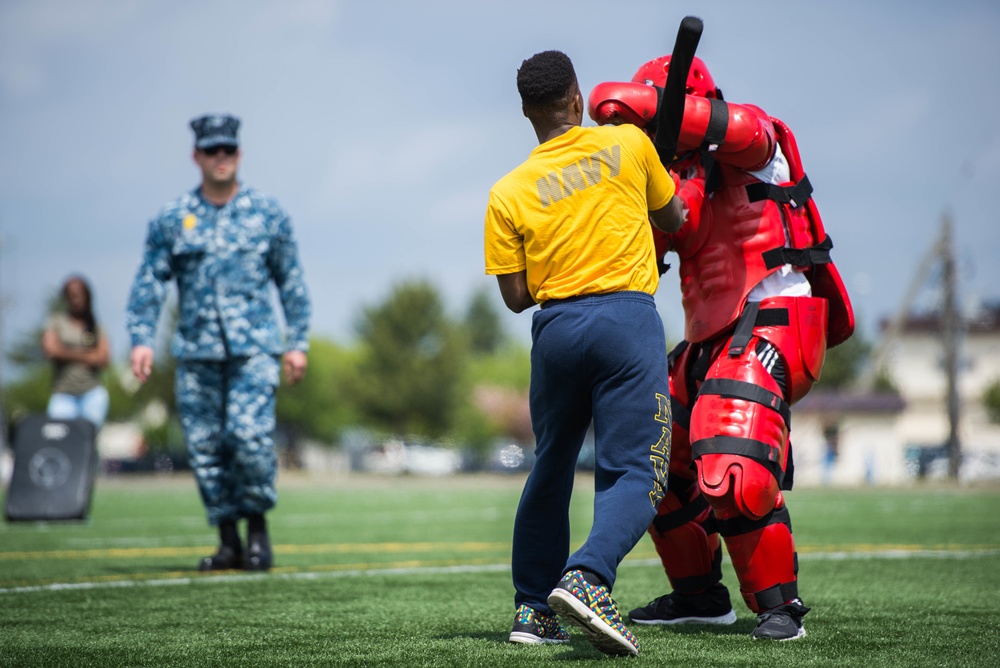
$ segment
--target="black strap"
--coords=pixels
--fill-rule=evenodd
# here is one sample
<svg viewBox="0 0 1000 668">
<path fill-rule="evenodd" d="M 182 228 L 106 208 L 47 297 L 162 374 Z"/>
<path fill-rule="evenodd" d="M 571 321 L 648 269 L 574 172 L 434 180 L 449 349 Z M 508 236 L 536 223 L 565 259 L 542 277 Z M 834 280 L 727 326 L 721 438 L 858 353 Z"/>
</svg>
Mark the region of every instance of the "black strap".
<svg viewBox="0 0 1000 668">
<path fill-rule="evenodd" d="M 670 583 L 674 591 L 680 594 L 696 594 L 715 585 L 722 580 L 721 563 L 718 573 L 714 572 L 698 575 L 683 577 L 674 577 L 670 579 Z"/>
<path fill-rule="evenodd" d="M 752 439 L 728 436 L 717 436 L 698 440 L 692 442 L 692 461 L 706 455 L 721 454 L 728 454 L 746 457 L 759 463 L 770 471 L 776 480 L 780 483 L 782 479 L 782 469 L 778 460 L 779 450 L 764 442 Z"/>
<path fill-rule="evenodd" d="M 821 243 L 811 247 L 799 249 L 784 247 L 775 248 L 762 253 L 765 265 L 769 270 L 787 263 L 799 267 L 806 267 L 830 263 L 831 259 L 830 251 L 833 246 L 831 238 L 827 235 Z"/>
<path fill-rule="evenodd" d="M 743 312 L 738 322 L 727 352 L 732 357 L 738 357 L 743 354 L 753 334 L 754 329 L 758 327 L 781 326 L 788 326 L 790 319 L 788 308 L 770 308 L 760 309 L 760 302 L 749 302 Z"/>
<path fill-rule="evenodd" d="M 780 489 L 787 491 L 793 489 L 794 475 L 794 468 L 793 446 L 791 440 L 789 440 L 787 446 L 786 469 L 785 467 L 784 477 L 780 482 Z"/>
<path fill-rule="evenodd" d="M 717 162 L 711 154 L 707 152 L 701 152 L 701 160 L 704 171 L 705 185 L 705 195 L 707 196 L 718 190 L 721 185 L 721 171 L 718 166 Z"/>
<path fill-rule="evenodd" d="M 687 431 L 690 431 L 691 411 L 678 400 L 671 395 L 670 400 L 672 422 L 678 425 Z"/>
<path fill-rule="evenodd" d="M 741 515 L 726 519 L 716 519 L 716 524 L 720 535 L 724 537 L 729 537 L 742 535 L 760 530 L 773 523 L 771 520 L 773 512 L 758 520 L 752 520 Z"/>
<path fill-rule="evenodd" d="M 729 357 L 738 357 L 742 355 L 751 338 L 760 306 L 760 302 L 749 302 L 739 319 L 730 344 L 728 350 Z"/>
<path fill-rule="evenodd" d="M 755 327 L 782 326 L 789 326 L 789 312 L 787 308 L 766 308 L 760 310 L 755 320 Z"/>
<path fill-rule="evenodd" d="M 699 396 L 707 394 L 713 394 L 728 398 L 742 399 L 766 406 L 779 413 L 787 426 L 791 428 L 790 422 L 791 416 L 789 406 L 782 397 L 760 386 L 747 382 L 731 379 L 713 378 L 705 381 L 699 391 Z"/>
<path fill-rule="evenodd" d="M 701 149 L 711 152 L 715 151 L 724 141 L 728 127 L 729 119 L 729 111 L 727 103 L 720 100 L 709 98 L 711 104 L 709 121 L 703 141 L 701 145 Z"/>
<path fill-rule="evenodd" d="M 726 519 L 717 519 L 716 523 L 720 535 L 724 537 L 730 537 L 748 534 L 774 524 L 785 524 L 791 532 L 790 516 L 786 505 L 781 508 L 773 510 L 759 520 L 753 520 L 741 515 Z"/>
<path fill-rule="evenodd" d="M 695 396 L 697 392 L 696 384 L 704 380 L 712 363 L 711 351 L 711 347 L 700 343 L 699 344 L 693 344 L 697 347 L 692 351 L 693 361 L 690 368 L 690 373 L 687 379 L 688 383 L 689 396 Z"/>
<path fill-rule="evenodd" d="M 773 585 L 770 588 L 753 593 L 759 611 L 765 611 L 778 607 L 791 600 L 798 598 L 797 581 Z"/>
<path fill-rule="evenodd" d="M 662 534 L 680 527 L 691 522 L 700 514 L 708 508 L 708 502 L 703 496 L 699 496 L 689 504 L 667 514 L 656 516 L 652 523 L 658 532 Z"/>
<path fill-rule="evenodd" d="M 790 186 L 780 186 L 759 181 L 745 186 L 749 202 L 755 202 L 767 199 L 780 203 L 789 204 L 793 209 L 803 205 L 811 196 L 813 189 L 807 175 L 803 175 L 802 179 Z"/>
</svg>

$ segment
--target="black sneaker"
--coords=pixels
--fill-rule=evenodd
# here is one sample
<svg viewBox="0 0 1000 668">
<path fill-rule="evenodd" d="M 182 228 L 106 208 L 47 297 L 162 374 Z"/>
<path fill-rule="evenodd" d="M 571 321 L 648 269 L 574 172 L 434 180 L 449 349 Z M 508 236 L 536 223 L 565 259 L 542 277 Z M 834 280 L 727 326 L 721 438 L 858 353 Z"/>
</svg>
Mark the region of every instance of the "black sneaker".
<svg viewBox="0 0 1000 668">
<path fill-rule="evenodd" d="M 203 572 L 208 571 L 214 571 L 238 569 L 243 567 L 242 554 L 227 546 L 220 546 L 216 553 L 211 556 L 205 557 L 199 562 L 198 570 Z"/>
<path fill-rule="evenodd" d="M 764 639 L 781 641 L 792 640 L 806 636 L 806 633 L 802 621 L 803 616 L 811 610 L 802 604 L 801 600 L 796 598 L 790 602 L 776 607 L 758 615 L 758 625 L 750 637 L 754 639 Z"/>
<path fill-rule="evenodd" d="M 567 572 L 547 598 L 550 607 L 561 616 L 583 630 L 591 644 L 600 651 L 613 656 L 639 655 L 639 640 L 624 626 L 616 605 L 606 586 L 591 584 L 580 570 L 572 570 Z"/>
<path fill-rule="evenodd" d="M 698 594 L 686 595 L 673 592 L 655 599 L 645 606 L 629 611 L 629 620 L 637 624 L 654 625 L 685 624 L 715 624 L 726 625 L 734 623 L 737 617 L 732 607 L 728 590 L 723 584 L 719 583 Z"/>
<path fill-rule="evenodd" d="M 555 615 L 548 615 L 541 613 L 526 605 L 521 604 L 517 609 L 513 626 L 509 638 L 509 642 L 517 644 L 533 644 L 566 643 L 570 638 L 568 633 L 560 623 Z"/>
</svg>

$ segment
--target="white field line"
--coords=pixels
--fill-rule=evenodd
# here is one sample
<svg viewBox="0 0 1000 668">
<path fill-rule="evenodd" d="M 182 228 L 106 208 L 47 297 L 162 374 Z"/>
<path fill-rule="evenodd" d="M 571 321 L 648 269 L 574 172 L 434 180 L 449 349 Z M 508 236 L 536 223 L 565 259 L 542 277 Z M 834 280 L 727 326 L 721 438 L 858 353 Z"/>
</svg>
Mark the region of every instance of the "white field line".
<svg viewBox="0 0 1000 668">
<path fill-rule="evenodd" d="M 43 585 L 0 588 L 0 595 L 120 588 L 173 586 L 182 585 L 260 581 L 261 578 L 290 580 L 315 580 L 343 578 L 405 575 L 475 573 L 508 571 L 510 567 L 508 563 L 442 566 L 428 566 L 352 569 L 339 571 L 312 571 L 260 574 L 225 574 L 188 577 L 57 583 Z M 882 550 L 814 552 L 798 554 L 800 559 L 817 560 L 913 559 L 918 558 L 941 559 L 962 559 L 1000 556 L 1000 549 L 962 550 L 912 550 L 888 549 Z M 622 566 L 661 566 L 658 559 L 625 560 Z"/>
</svg>

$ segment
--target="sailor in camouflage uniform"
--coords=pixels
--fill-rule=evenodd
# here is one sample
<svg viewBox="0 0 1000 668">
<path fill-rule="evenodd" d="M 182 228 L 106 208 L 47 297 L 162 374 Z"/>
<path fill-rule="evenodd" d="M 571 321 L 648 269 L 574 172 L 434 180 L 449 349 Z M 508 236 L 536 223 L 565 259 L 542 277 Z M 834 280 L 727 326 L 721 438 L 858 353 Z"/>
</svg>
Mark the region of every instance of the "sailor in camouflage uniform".
<svg viewBox="0 0 1000 668">
<path fill-rule="evenodd" d="M 132 342 L 131 365 L 138 380 L 145 382 L 151 370 L 156 327 L 170 281 L 176 281 L 179 303 L 179 318 L 171 349 L 177 361 L 176 398 L 189 456 L 210 523 L 219 527 L 221 543 L 217 553 L 200 561 L 199 570 L 242 568 L 267 571 L 273 562 L 264 514 L 276 504 L 276 457 L 274 449 L 275 399 L 282 357 L 287 382 L 296 383 L 305 373 L 310 302 L 289 217 L 274 198 L 237 181 L 239 120 L 229 115 L 206 115 L 190 122 L 196 138 L 193 158 L 203 172 L 200 186 L 165 206 L 149 224 L 144 254 L 132 287 L 127 308 L 127 325 Z M 276 284 L 287 328 L 282 338 L 272 298 L 270 282 Z M 247 518 L 247 544 L 245 550 L 236 525 L 241 518 Z"/>
</svg>

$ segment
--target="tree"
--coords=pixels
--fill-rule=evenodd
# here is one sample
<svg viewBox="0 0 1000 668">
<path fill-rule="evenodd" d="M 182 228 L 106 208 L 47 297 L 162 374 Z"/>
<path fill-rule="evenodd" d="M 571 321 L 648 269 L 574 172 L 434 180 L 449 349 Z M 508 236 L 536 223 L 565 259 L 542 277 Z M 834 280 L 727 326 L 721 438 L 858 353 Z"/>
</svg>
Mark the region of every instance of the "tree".
<svg viewBox="0 0 1000 668">
<path fill-rule="evenodd" d="M 983 402 L 990 420 L 995 423 L 1000 424 L 1000 381 L 999 379 L 986 388 L 983 397 Z"/>
<path fill-rule="evenodd" d="M 530 350 L 509 339 L 505 344 L 489 355 L 471 356 L 465 367 L 462 394 L 463 399 L 453 434 L 473 458 L 474 463 L 483 465 L 499 439 L 529 444 L 533 440 L 528 403 L 528 389 L 530 381 Z"/>
<path fill-rule="evenodd" d="M 16 381 L 8 382 L 4 388 L 2 396 L 3 404 L 2 409 L 7 417 L 6 423 L 10 425 L 14 424 L 22 417 L 30 413 L 45 413 L 51 392 L 52 376 L 52 369 L 50 365 L 44 364 L 38 364 L 20 373 Z"/>
<path fill-rule="evenodd" d="M 447 318 L 440 296 L 434 287 L 425 281 L 417 280 L 397 285 L 386 301 L 378 306 L 365 308 L 356 327 L 361 340 L 361 357 L 353 384 L 353 392 L 360 414 L 371 426 L 385 428 L 399 436 L 413 434 L 434 437 L 444 436 L 452 427 L 459 401 L 460 382 L 467 351 L 457 327 Z"/>
<path fill-rule="evenodd" d="M 858 330 L 851 337 L 839 345 L 827 351 L 820 382 L 822 388 L 846 389 L 858 379 L 862 366 L 867 361 L 873 346 L 863 337 Z"/>
<path fill-rule="evenodd" d="M 44 356 L 41 347 L 41 340 L 45 325 L 44 321 L 35 328 L 23 334 L 15 341 L 6 355 L 7 359 L 18 372 L 16 381 L 8 382 L 2 393 L 3 410 L 7 417 L 7 423 L 13 425 L 23 416 L 30 413 L 45 413 L 50 396 L 53 373 L 52 363 Z M 61 307 L 61 297 L 58 291 L 53 291 L 47 302 L 46 318 Z"/>
<path fill-rule="evenodd" d="M 500 316 L 493 304 L 489 291 L 484 288 L 476 291 L 473 296 L 466 312 L 463 324 L 468 337 L 471 353 L 478 355 L 487 355 L 495 353 L 505 341 L 505 335 Z"/>
<path fill-rule="evenodd" d="M 357 354 L 340 346 L 331 340 L 313 337 L 310 341 L 309 361 L 306 375 L 298 384 L 291 386 L 284 384 L 279 388 L 277 396 L 277 421 L 298 435 L 311 437 L 325 443 L 330 443 L 346 428 L 356 424 L 358 417 L 349 382 L 355 371 Z"/>
</svg>

